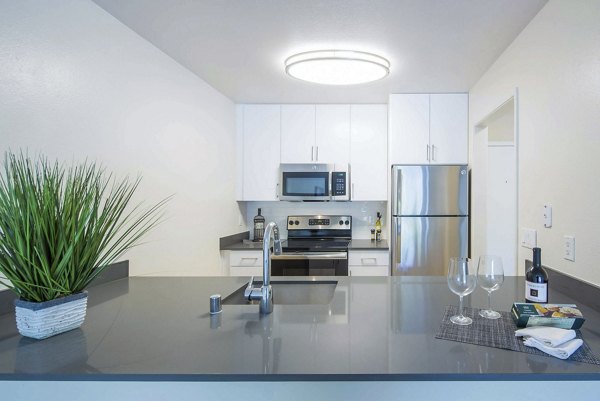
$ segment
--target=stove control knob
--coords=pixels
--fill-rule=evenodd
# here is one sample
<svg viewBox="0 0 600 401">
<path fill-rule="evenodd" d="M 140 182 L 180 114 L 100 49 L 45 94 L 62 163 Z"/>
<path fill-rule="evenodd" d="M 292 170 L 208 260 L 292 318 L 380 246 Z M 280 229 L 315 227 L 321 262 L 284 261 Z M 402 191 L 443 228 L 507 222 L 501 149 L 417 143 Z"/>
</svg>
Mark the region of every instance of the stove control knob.
<svg viewBox="0 0 600 401">
<path fill-rule="evenodd" d="M 291 225 L 295 224 L 294 223 L 294 222 L 290 220 L 288 224 Z"/>
<path fill-rule="evenodd" d="M 296 219 L 294 223 L 296 224 L 294 225 L 298 225 L 301 223 L 297 220 Z"/>
<path fill-rule="evenodd" d="M 345 225 L 349 225 L 350 224 L 349 220 L 346 220 L 345 223 Z"/>
<path fill-rule="evenodd" d="M 339 222 L 339 225 L 343 225 L 344 223 L 341 219 Z"/>
</svg>

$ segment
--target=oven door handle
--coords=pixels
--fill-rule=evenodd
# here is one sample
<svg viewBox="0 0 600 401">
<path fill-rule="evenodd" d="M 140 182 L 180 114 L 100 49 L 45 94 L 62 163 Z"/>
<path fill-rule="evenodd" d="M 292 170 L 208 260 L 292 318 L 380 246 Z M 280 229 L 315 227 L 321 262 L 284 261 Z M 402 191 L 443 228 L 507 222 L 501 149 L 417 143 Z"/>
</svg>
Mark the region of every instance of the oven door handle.
<svg viewBox="0 0 600 401">
<path fill-rule="evenodd" d="M 270 257 L 274 260 L 332 260 L 330 259 L 339 260 L 347 260 L 347 252 L 334 252 L 320 253 L 310 252 L 308 253 L 283 253 L 279 255 L 273 255 Z"/>
</svg>

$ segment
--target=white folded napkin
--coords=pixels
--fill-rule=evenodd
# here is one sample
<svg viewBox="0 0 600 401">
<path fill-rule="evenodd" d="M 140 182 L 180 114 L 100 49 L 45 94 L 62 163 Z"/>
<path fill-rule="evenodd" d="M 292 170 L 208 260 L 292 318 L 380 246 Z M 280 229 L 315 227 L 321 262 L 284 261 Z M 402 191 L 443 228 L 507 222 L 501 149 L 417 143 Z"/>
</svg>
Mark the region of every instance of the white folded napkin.
<svg viewBox="0 0 600 401">
<path fill-rule="evenodd" d="M 538 326 L 526 327 L 528 328 L 520 329 L 515 331 L 515 336 L 533 337 L 538 341 L 546 346 L 556 347 L 576 337 L 575 331 L 566 329 L 552 327 Z"/>
<path fill-rule="evenodd" d="M 524 343 L 527 346 L 534 347 L 548 354 L 561 359 L 566 359 L 570 357 L 584 342 L 580 339 L 573 339 L 562 344 L 556 347 L 547 346 L 533 337 L 526 337 Z"/>
</svg>

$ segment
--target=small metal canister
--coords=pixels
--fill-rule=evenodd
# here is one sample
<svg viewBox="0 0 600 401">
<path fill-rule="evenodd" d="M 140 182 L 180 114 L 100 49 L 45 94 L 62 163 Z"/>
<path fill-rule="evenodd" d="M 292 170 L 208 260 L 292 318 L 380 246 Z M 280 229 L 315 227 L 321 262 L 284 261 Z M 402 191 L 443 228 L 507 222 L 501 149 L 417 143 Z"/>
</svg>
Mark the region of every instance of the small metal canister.
<svg viewBox="0 0 600 401">
<path fill-rule="evenodd" d="M 221 299 L 221 295 L 219 294 L 215 294 L 210 296 L 210 314 L 216 314 L 221 312 L 222 310 Z"/>
</svg>

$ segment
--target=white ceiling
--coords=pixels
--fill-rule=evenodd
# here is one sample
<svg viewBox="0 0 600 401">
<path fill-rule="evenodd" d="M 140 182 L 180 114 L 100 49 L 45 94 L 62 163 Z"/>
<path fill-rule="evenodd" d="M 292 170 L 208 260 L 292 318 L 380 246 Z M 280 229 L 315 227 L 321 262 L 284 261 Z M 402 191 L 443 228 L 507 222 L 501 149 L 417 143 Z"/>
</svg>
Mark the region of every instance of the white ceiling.
<svg viewBox="0 0 600 401">
<path fill-rule="evenodd" d="M 548 0 L 210 0 L 93 0 L 99 5 L 140 35 L 234 101 L 240 103 L 369 103 L 387 102 L 388 93 L 411 92 L 467 92 L 544 5 Z M 392 65 L 390 75 L 379 82 L 347 87 L 336 87 L 311 84 L 290 78 L 284 73 L 283 60 L 293 53 L 316 49 L 351 49 L 377 53 L 389 59 Z"/>
</svg>

